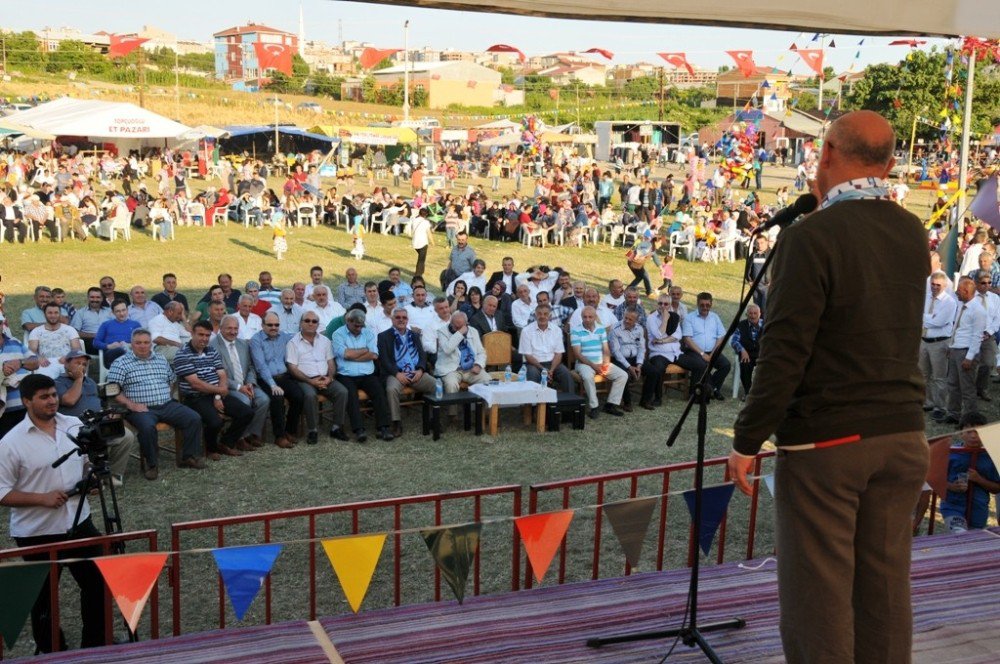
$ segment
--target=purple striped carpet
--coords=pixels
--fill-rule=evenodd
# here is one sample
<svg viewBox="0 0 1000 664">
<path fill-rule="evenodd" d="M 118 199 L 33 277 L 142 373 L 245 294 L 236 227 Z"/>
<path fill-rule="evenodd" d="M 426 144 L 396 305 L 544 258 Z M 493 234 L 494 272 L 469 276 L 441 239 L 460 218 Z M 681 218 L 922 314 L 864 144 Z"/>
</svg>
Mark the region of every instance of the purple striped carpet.
<svg viewBox="0 0 1000 664">
<path fill-rule="evenodd" d="M 453 601 L 366 612 L 319 620 L 346 664 L 370 663 L 497 662 L 511 663 L 608 662 L 657 662 L 670 645 L 669 639 L 606 646 L 595 650 L 584 646 L 588 637 L 671 628 L 681 622 L 688 577 L 684 569 L 468 599 L 462 607 Z M 1000 571 L 1000 534 L 980 531 L 963 534 L 919 538 L 914 544 L 913 587 L 915 610 L 915 660 L 919 662 L 996 663 L 1000 605 L 990 591 Z M 304 621 L 269 626 L 226 630 L 48 657 L 51 662 L 277 662 L 329 662 Z M 738 616 L 749 622 L 745 629 L 711 633 L 704 636 L 726 662 L 782 662 L 777 626 L 778 616 L 775 565 L 770 561 L 756 571 L 733 564 L 704 568 L 701 580 L 700 623 Z M 701 662 L 703 655 L 680 644 L 669 661 Z"/>
</svg>

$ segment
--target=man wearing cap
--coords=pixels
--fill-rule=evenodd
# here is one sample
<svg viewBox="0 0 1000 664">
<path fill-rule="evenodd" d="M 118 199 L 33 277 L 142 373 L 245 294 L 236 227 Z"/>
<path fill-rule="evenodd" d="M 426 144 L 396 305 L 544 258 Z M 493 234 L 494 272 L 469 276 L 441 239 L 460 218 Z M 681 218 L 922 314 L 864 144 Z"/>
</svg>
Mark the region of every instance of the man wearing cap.
<svg viewBox="0 0 1000 664">
<path fill-rule="evenodd" d="M 65 415 L 79 418 L 86 411 L 98 412 L 102 410 L 102 403 L 98 393 L 97 384 L 87 375 L 90 357 L 84 352 L 79 350 L 72 350 L 64 357 L 66 372 L 55 379 L 55 384 L 59 400 L 58 412 Z M 106 441 L 108 445 L 109 466 L 115 486 L 121 486 L 130 455 L 134 450 L 136 440 L 132 431 L 126 428 L 123 436 Z"/>
</svg>

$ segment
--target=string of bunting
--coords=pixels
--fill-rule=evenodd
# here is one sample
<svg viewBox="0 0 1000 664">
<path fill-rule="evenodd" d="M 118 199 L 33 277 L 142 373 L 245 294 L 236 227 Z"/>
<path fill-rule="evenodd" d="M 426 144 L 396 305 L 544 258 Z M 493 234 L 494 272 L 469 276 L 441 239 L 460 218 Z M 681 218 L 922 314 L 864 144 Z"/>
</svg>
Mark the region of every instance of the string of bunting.
<svg viewBox="0 0 1000 664">
<path fill-rule="evenodd" d="M 135 631 L 151 591 L 170 556 L 211 553 L 237 619 L 242 621 L 285 546 L 320 542 L 352 612 L 359 612 L 389 535 L 419 534 L 456 599 L 462 604 L 468 579 L 473 566 L 483 526 L 513 521 L 538 584 L 542 582 L 577 510 L 603 510 L 630 566 L 640 567 L 642 547 L 657 504 L 662 497 L 682 495 L 693 517 L 694 489 L 688 489 L 517 517 L 488 517 L 475 522 L 392 530 L 375 533 L 298 539 L 266 544 L 137 553 L 86 559 L 68 558 L 57 561 L 16 561 L 0 565 L 0 585 L 10 599 L 0 606 L 0 630 L 9 648 L 13 646 L 53 562 L 64 565 L 91 559 L 98 567 L 126 622 Z M 735 489 L 731 481 L 704 487 L 702 528 L 697 537 L 700 548 L 707 556 Z M 770 475 L 748 478 L 763 481 L 771 491 Z"/>
</svg>

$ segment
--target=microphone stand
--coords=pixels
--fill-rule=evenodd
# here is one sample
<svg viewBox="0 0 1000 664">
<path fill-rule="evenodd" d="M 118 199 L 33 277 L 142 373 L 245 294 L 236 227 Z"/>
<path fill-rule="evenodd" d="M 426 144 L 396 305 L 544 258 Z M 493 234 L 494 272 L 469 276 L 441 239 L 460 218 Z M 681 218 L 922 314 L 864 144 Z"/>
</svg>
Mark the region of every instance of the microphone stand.
<svg viewBox="0 0 1000 664">
<path fill-rule="evenodd" d="M 698 404 L 697 435 L 697 451 L 694 488 L 695 494 L 692 530 L 697 535 L 701 532 L 708 406 L 711 396 L 710 377 L 718 358 L 734 333 L 775 255 L 777 246 L 771 248 L 762 268 L 743 297 L 722 341 L 711 354 L 707 367 L 693 388 L 686 405 L 666 443 L 669 448 L 674 445 L 694 405 Z M 700 556 L 696 540 L 692 539 L 689 549 L 694 551 L 689 584 L 688 609 L 680 627 L 663 630 L 587 639 L 586 646 L 596 648 L 609 644 L 677 637 L 688 647 L 698 646 L 712 664 L 723 664 L 721 660 L 703 636 L 704 633 L 730 629 L 740 629 L 746 626 L 746 620 L 737 617 L 698 625 L 698 592 L 700 573 Z M 751 243 L 764 228 L 760 227 L 751 236 Z"/>
</svg>

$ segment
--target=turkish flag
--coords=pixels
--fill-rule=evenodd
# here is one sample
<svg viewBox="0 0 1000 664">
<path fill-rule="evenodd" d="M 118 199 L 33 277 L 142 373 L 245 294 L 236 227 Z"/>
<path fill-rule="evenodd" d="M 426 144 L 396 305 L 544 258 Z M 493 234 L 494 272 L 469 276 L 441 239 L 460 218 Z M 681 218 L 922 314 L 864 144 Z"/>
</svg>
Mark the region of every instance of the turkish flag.
<svg viewBox="0 0 1000 664">
<path fill-rule="evenodd" d="M 402 50 L 403 49 L 377 49 L 369 47 L 363 50 L 359 59 L 361 65 L 363 69 L 370 69 L 385 59 Z"/>
<path fill-rule="evenodd" d="M 117 35 L 110 35 L 110 41 L 109 50 L 107 55 L 111 59 L 122 57 L 127 55 L 149 40 L 148 38 L 132 37 L 120 37 Z"/>
<path fill-rule="evenodd" d="M 473 80 L 468 80 L 467 83 L 467 87 L 470 88 L 475 88 L 477 85 L 477 81 Z"/>
<path fill-rule="evenodd" d="M 818 76 L 823 77 L 823 63 L 824 57 L 822 49 L 800 49 L 796 51 L 803 60 Z"/>
<path fill-rule="evenodd" d="M 261 72 L 267 69 L 274 69 L 282 72 L 289 76 L 293 74 L 292 65 L 293 48 L 288 45 L 273 43 L 254 42 L 254 48 L 258 63 L 258 67 Z"/>
<path fill-rule="evenodd" d="M 740 72 L 747 78 L 753 76 L 757 71 L 757 67 L 753 59 L 752 51 L 748 50 L 741 50 L 737 51 L 725 51 L 729 56 L 733 58 Z"/>
<path fill-rule="evenodd" d="M 558 100 L 560 96 L 560 92 L 559 89 L 555 88 L 551 88 L 548 92 L 549 95 L 552 100 Z"/>
<path fill-rule="evenodd" d="M 608 60 L 612 60 L 614 56 L 613 52 L 608 50 L 595 47 L 582 52 L 589 54 L 598 54 L 602 56 Z"/>
<path fill-rule="evenodd" d="M 526 57 L 522 51 L 512 46 L 504 44 L 496 44 L 487 48 L 485 52 L 504 52 L 517 53 L 520 62 L 525 63 Z"/>
<path fill-rule="evenodd" d="M 670 64 L 678 68 L 683 67 L 687 70 L 689 74 L 694 75 L 694 70 L 687 60 L 684 52 L 676 52 L 674 53 L 658 53 L 658 55 Z"/>
</svg>

